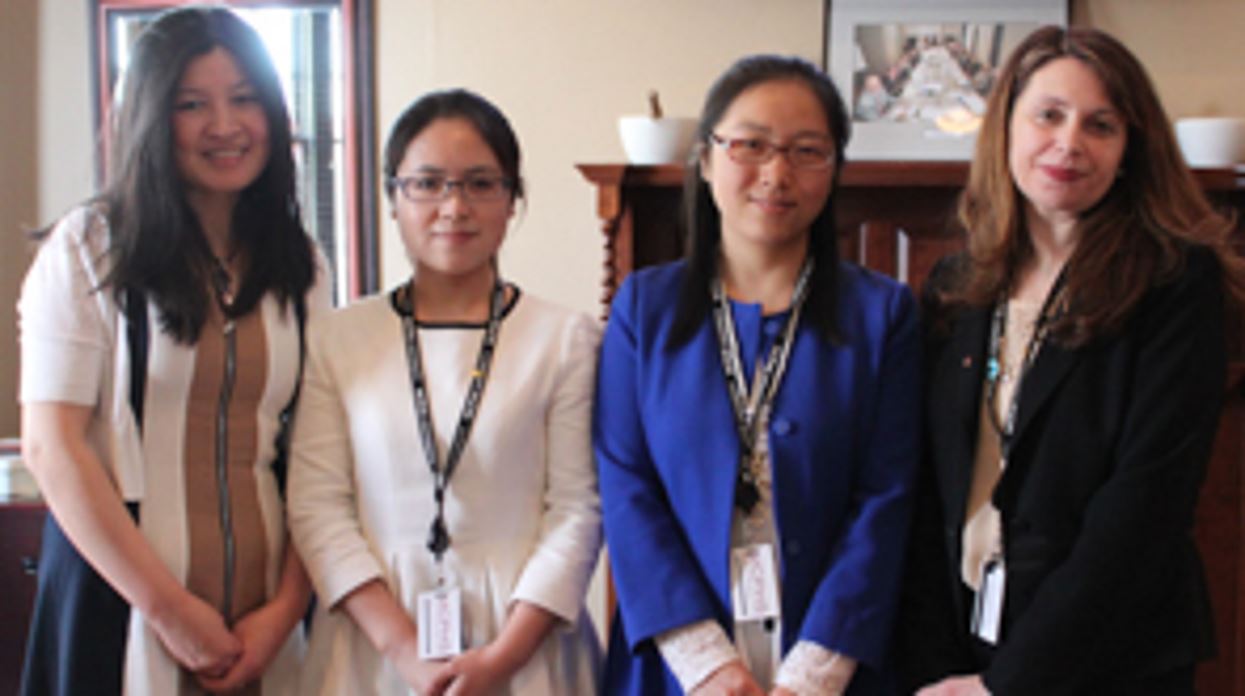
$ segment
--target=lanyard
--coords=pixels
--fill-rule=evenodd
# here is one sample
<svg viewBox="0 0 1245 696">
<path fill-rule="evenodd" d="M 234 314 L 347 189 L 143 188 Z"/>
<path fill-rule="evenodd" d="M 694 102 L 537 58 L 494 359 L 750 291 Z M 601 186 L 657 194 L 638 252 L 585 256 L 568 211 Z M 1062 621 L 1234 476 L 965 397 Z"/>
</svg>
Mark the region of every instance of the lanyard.
<svg viewBox="0 0 1245 696">
<path fill-rule="evenodd" d="M 1008 305 L 1006 298 L 1001 299 L 995 304 L 990 327 L 987 366 L 987 399 L 990 421 L 999 435 L 1001 459 L 1004 467 L 1009 458 L 1016 423 L 1021 394 L 1025 379 L 1046 340 L 1050 323 L 1055 317 L 1054 307 L 1063 290 L 1065 275 L 1062 270 L 1045 298 L 1036 323 L 1027 343 L 1016 379 L 1016 383 L 1003 422 L 999 421 L 995 404 L 1001 374 L 1000 351 L 1002 339 L 1006 329 Z"/>
<path fill-rule="evenodd" d="M 412 286 L 409 292 L 410 313 L 403 316 L 403 328 L 415 409 L 424 453 L 434 481 L 434 499 L 436 506 L 436 514 L 430 528 L 426 546 L 438 563 L 450 545 L 450 538 L 444 520 L 444 505 L 445 491 L 461 457 L 475 419 L 496 344 L 503 311 L 504 285 L 499 281 L 494 285 L 490 299 L 489 316 L 450 447 L 442 467 L 435 437 L 415 318 L 415 298 Z"/>
<path fill-rule="evenodd" d="M 805 260 L 793 290 L 790 313 L 783 330 L 776 338 L 763 364 L 756 373 L 750 390 L 746 384 L 734 322 L 720 276 L 711 283 L 712 307 L 723 372 L 727 385 L 741 448 L 736 484 L 735 505 L 747 515 L 760 500 L 760 493 L 751 464 L 758 436 L 756 430 L 760 414 L 771 405 L 786 368 L 803 304 L 806 298 L 812 269 L 812 258 Z"/>
</svg>

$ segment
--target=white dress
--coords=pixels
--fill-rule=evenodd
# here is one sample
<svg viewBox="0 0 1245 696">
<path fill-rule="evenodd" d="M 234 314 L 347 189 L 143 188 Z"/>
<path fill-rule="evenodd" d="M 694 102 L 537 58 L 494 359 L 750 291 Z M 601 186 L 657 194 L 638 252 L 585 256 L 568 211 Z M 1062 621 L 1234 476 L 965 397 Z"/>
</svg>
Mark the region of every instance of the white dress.
<svg viewBox="0 0 1245 696">
<path fill-rule="evenodd" d="M 590 442 L 590 422 L 599 326 L 588 317 L 517 292 L 501 324 L 496 352 L 474 426 L 446 493 L 445 517 L 452 544 L 443 561 L 446 582 L 461 588 L 466 646 L 482 646 L 496 637 L 516 599 L 540 606 L 562 619 L 534 656 L 512 679 L 507 693 L 536 695 L 597 693 L 600 647 L 582 603 L 601 545 L 600 512 Z M 410 690 L 349 617 L 334 608 L 345 595 L 366 582 L 381 578 L 413 617 L 417 594 L 436 587 L 435 562 L 424 544 L 434 514 L 433 481 L 420 443 L 400 317 L 389 294 L 366 299 L 310 325 L 309 356 L 292 445 L 289 511 L 292 533 L 317 590 L 320 605 L 314 619 L 302 692 L 321 694 L 408 694 Z M 419 334 L 435 432 L 442 457 L 453 434 L 483 331 L 483 325 L 420 325 Z"/>
<path fill-rule="evenodd" d="M 186 585 L 193 565 L 189 498 L 208 493 L 194 490 L 186 470 L 188 434 L 194 426 L 187 411 L 200 345 L 180 345 L 160 329 L 159 314 L 152 300 L 148 300 L 149 351 L 142 438 L 129 403 L 130 359 L 124 315 L 110 290 L 97 291 L 108 274 L 111 237 L 106 218 L 96 209 L 84 206 L 67 213 L 43 242 L 25 280 L 19 305 L 22 360 L 21 403 L 62 403 L 93 407 L 85 436 L 124 501 L 141 504 L 140 532 L 176 578 Z M 239 385 L 252 392 L 260 407 L 245 416 L 255 437 L 237 471 L 254 475 L 245 485 L 253 490 L 258 524 L 248 528 L 263 534 L 266 553 L 261 583 L 268 598 L 276 592 L 283 564 L 286 535 L 283 505 L 271 467 L 280 415 L 297 383 L 299 339 L 293 311 L 282 311 L 271 293 L 262 299 L 254 312 L 264 332 L 262 384 Z M 125 651 L 124 690 L 125 696 L 166 696 L 194 689 L 139 610 L 131 610 Z M 263 694 L 293 694 L 303 645 L 301 632 L 295 629 L 280 648 L 262 678 Z M 309 321 L 329 308 L 330 299 L 323 258 L 317 256 L 320 271 L 306 298 Z"/>
</svg>

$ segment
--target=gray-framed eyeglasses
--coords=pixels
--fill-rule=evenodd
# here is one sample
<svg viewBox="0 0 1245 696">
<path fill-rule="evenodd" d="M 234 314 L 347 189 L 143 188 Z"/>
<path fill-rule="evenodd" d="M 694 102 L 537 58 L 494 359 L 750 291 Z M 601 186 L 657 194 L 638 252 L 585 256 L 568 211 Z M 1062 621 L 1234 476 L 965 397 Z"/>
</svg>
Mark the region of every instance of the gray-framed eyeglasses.
<svg viewBox="0 0 1245 696">
<path fill-rule="evenodd" d="M 781 146 L 761 137 L 748 137 L 730 138 L 711 133 L 709 137 L 712 143 L 721 147 L 729 158 L 737 163 L 749 165 L 760 165 L 768 162 L 780 151 L 793 168 L 808 170 L 824 170 L 833 166 L 835 158 L 835 148 L 830 142 L 814 140 L 808 141 L 801 140 Z"/>
<path fill-rule="evenodd" d="M 418 174 L 409 176 L 395 176 L 390 179 L 391 185 L 400 192 L 403 197 L 412 202 L 421 203 L 442 201 L 449 197 L 453 189 L 457 188 L 465 200 L 472 202 L 490 202 L 507 198 L 510 194 L 513 184 L 508 177 L 484 174 L 470 175 L 457 179 L 438 174 Z"/>
</svg>

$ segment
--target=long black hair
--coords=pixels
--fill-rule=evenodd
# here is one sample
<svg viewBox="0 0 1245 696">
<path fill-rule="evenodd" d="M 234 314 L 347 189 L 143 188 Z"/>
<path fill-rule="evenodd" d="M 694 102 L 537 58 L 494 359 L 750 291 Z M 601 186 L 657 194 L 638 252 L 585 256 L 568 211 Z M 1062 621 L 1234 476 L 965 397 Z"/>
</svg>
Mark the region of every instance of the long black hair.
<svg viewBox="0 0 1245 696">
<path fill-rule="evenodd" d="M 807 86 L 822 106 L 835 148 L 835 163 L 830 196 L 810 227 L 809 252 L 815 263 L 803 316 L 828 340 L 838 340 L 837 317 L 838 247 L 833 201 L 850 131 L 845 104 L 830 78 L 816 66 L 801 58 L 772 55 L 753 55 L 738 60 L 719 77 L 707 94 L 700 116 L 696 136 L 696 144 L 687 166 L 683 188 L 683 224 L 687 242 L 686 267 L 668 348 L 676 348 L 688 342 L 699 331 L 711 309 L 710 283 L 716 274 L 721 240 L 721 217 L 708 185 L 701 175 L 701 162 L 714 130 L 738 95 L 755 85 L 775 81 L 795 81 Z"/>
<path fill-rule="evenodd" d="M 179 83 L 190 62 L 220 46 L 229 53 L 254 89 L 266 116 L 270 154 L 263 171 L 240 195 L 232 215 L 231 240 L 244 259 L 245 271 L 231 311 L 237 316 L 251 311 L 265 294 L 273 291 L 283 307 L 300 300 L 314 281 L 316 263 L 313 246 L 302 225 L 296 194 L 289 117 L 275 69 L 256 30 L 224 8 L 186 8 L 163 13 L 137 38 L 129 67 L 123 78 L 119 104 L 112 123 L 107 186 L 99 196 L 112 231 L 111 269 L 103 284 L 119 294 L 128 288 L 144 292 L 159 307 L 161 328 L 181 343 L 196 342 L 212 301 L 208 285 L 214 262 L 204 233 L 189 204 L 174 156 L 172 113 Z"/>
</svg>

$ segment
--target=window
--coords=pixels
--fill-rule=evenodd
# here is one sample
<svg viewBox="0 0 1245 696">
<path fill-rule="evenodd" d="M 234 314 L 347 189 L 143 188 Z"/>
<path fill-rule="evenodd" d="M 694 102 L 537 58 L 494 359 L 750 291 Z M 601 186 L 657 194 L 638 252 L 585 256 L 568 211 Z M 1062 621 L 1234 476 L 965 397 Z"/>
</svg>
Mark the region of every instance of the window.
<svg viewBox="0 0 1245 696">
<path fill-rule="evenodd" d="M 322 247 L 334 270 L 334 295 L 338 303 L 377 290 L 377 277 L 374 132 L 372 111 L 371 0 L 271 0 L 267 2 L 227 2 L 261 34 L 279 74 L 292 120 L 292 134 L 299 179 L 298 192 L 305 225 Z M 128 63 L 129 50 L 138 34 L 158 13 L 184 2 L 172 0 L 95 0 L 91 34 L 95 42 L 96 132 L 102 132 L 117 79 Z M 102 179 L 104 154 L 98 157 L 97 175 Z"/>
</svg>

